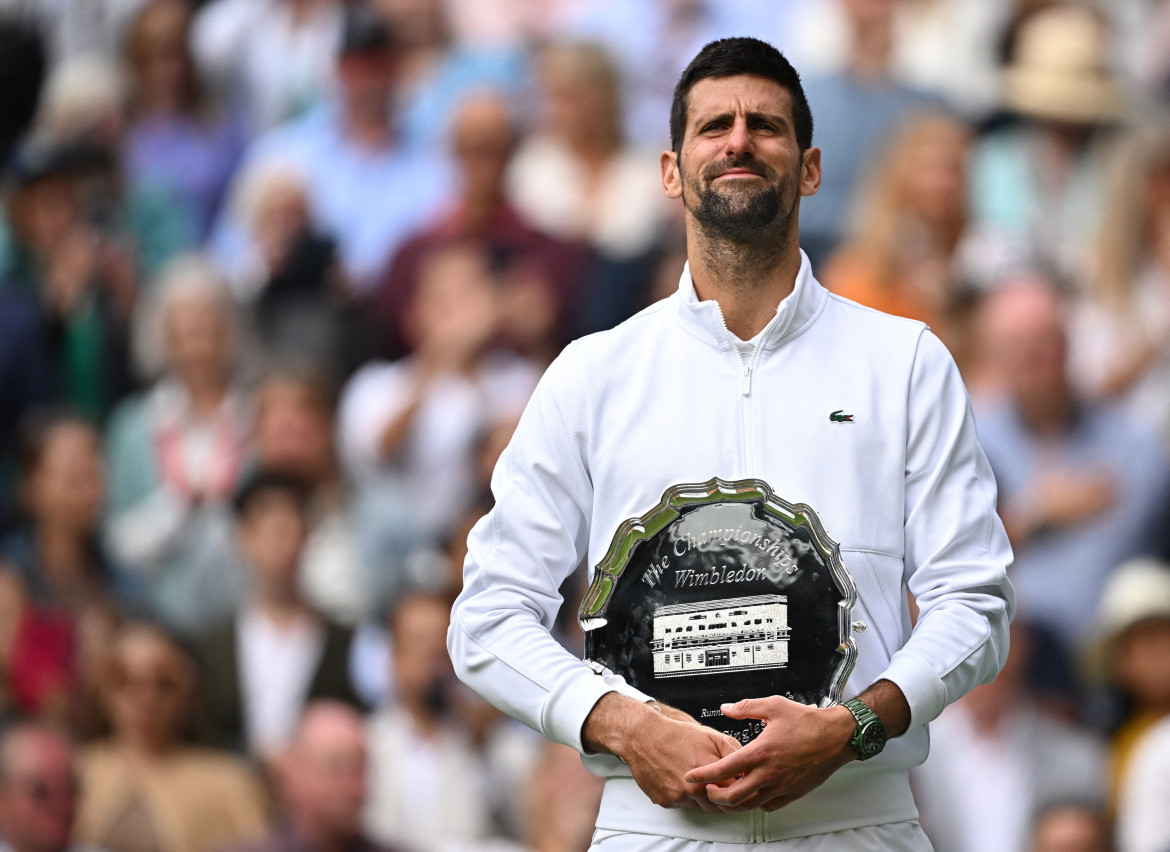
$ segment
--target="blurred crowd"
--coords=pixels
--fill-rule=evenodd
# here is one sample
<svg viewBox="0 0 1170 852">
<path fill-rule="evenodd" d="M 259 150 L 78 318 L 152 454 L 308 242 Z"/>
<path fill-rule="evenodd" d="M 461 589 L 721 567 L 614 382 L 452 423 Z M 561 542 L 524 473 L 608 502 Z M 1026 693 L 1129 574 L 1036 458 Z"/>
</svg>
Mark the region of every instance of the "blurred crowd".
<svg viewBox="0 0 1170 852">
<path fill-rule="evenodd" d="M 675 290 L 685 257 L 681 208 L 668 204 L 658 179 L 673 83 L 698 48 L 717 36 L 752 34 L 776 43 L 802 72 L 823 154 L 824 185 L 801 206 L 801 242 L 820 281 L 842 296 L 932 325 L 963 370 L 1017 560 L 1010 573 L 1020 601 L 1008 668 L 932 724 L 932 756 L 914 775 L 923 823 L 940 852 L 1167 852 L 1170 842 L 1170 4 L 1164 0 L 89 0 L 0 0 L 0 848 L 14 852 L 219 852 L 224 849 L 557 852 L 587 848 L 601 788 L 571 752 L 510 721 L 452 680 L 444 639 L 470 527 L 491 508 L 490 474 L 544 368 L 570 339 L 613 326 Z M 566 587 L 558 636 L 577 653 L 585 565 Z"/>
</svg>

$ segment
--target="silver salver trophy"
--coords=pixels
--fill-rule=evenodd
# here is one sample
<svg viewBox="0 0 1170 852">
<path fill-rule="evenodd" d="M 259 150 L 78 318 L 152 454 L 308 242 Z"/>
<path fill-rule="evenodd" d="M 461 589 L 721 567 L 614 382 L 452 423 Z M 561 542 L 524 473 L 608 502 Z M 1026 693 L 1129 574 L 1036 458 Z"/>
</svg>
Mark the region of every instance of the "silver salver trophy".
<svg viewBox="0 0 1170 852">
<path fill-rule="evenodd" d="M 718 710 L 722 703 L 777 694 L 816 707 L 838 703 L 857 656 L 850 618 L 857 596 L 856 586 L 841 559 L 839 549 L 810 507 L 777 498 L 766 483 L 757 479 L 730 481 L 715 478 L 701 484 L 682 484 L 667 488 L 660 503 L 642 517 L 629 519 L 620 526 L 579 608 L 579 619 L 585 634 L 585 658 L 596 668 L 609 668 L 647 695 L 692 714 L 695 719 L 747 743 L 763 729 L 761 721 L 728 719 Z"/>
</svg>

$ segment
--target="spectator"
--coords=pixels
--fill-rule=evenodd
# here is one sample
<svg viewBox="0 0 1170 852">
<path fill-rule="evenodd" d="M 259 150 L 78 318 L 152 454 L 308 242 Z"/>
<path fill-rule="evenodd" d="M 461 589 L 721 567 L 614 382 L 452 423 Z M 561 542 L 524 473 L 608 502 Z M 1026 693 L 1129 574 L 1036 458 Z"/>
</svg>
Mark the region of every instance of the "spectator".
<svg viewBox="0 0 1170 852">
<path fill-rule="evenodd" d="M 271 370 L 258 384 L 256 392 L 257 413 L 254 440 L 255 461 L 257 468 L 299 478 L 308 489 L 308 534 L 302 558 L 301 587 L 307 601 L 332 620 L 351 626 L 373 612 L 377 596 L 373 590 L 384 586 L 373 567 L 392 563 L 396 554 L 363 550 L 358 539 L 356 494 L 342 473 L 336 454 L 334 419 L 336 391 L 318 370 L 288 366 Z"/>
<path fill-rule="evenodd" d="M 1089 660 L 1096 679 L 1115 690 L 1122 703 L 1122 713 L 1111 741 L 1111 762 L 1109 775 L 1110 813 L 1117 813 L 1122 788 L 1136 755 L 1141 752 L 1145 735 L 1162 719 L 1170 716 L 1170 566 L 1159 560 L 1135 559 L 1118 566 L 1105 587 L 1093 623 L 1094 639 Z"/>
<path fill-rule="evenodd" d="M 114 656 L 103 691 L 103 703 L 110 720 L 111 737 L 84 749 L 80 764 L 82 791 L 77 824 L 78 839 L 115 852 L 135 852 L 142 849 L 164 849 L 168 852 L 217 852 L 227 845 L 261 837 L 267 826 L 265 797 L 258 779 L 237 757 L 190 744 L 197 681 L 194 661 L 173 638 L 157 626 L 140 623 L 124 626 L 115 640 Z"/>
<path fill-rule="evenodd" d="M 925 93 L 909 88 L 896 80 L 892 63 L 895 38 L 893 0 L 843 0 L 840 4 L 848 22 L 849 48 L 843 70 L 805 82 L 805 92 L 815 119 L 814 145 L 819 137 L 833 142 L 822 151 L 822 182 L 816 195 L 804 201 L 801 211 L 801 245 L 816 266 L 830 256 L 844 235 L 843 228 L 856 194 L 858 176 L 875 167 L 870 153 L 883 147 L 893 130 L 913 112 L 938 107 Z"/>
<path fill-rule="evenodd" d="M 543 97 L 543 126 L 520 146 L 509 177 L 509 193 L 518 210 L 537 227 L 561 239 L 583 241 L 598 258 L 582 287 L 589 296 L 582 301 L 577 331 L 594 331 L 623 321 L 641 305 L 655 250 L 672 214 L 654 166 L 658 152 L 627 146 L 621 124 L 621 82 L 612 58 L 597 44 L 583 42 L 553 44 L 540 57 L 538 77 Z"/>
<path fill-rule="evenodd" d="M 948 345 L 953 343 L 951 318 L 958 293 L 954 256 L 966 226 L 966 160 L 971 131 L 961 122 L 942 113 L 918 115 L 902 124 L 887 142 L 884 156 L 875 161 L 856 203 L 852 237 L 830 259 L 821 273 L 822 283 L 840 295 L 885 312 L 926 322 Z"/>
<path fill-rule="evenodd" d="M 65 736 L 55 729 L 31 723 L 16 723 L 0 734 L 0 847 L 7 852 L 85 852 L 73 843 L 73 823 L 77 805 L 78 791 L 75 777 L 73 748 Z"/>
<path fill-rule="evenodd" d="M 509 107 L 499 94 L 484 93 L 464 100 L 456 113 L 452 131 L 453 148 L 460 179 L 461 195 L 443 217 L 408 240 L 395 257 L 377 294 L 380 325 L 385 338 L 381 349 L 398 357 L 408 352 L 403 329 L 407 306 L 416 291 L 420 262 L 437 247 L 460 242 L 473 242 L 492 254 L 508 278 L 500 294 L 512 345 L 540 360 L 550 360 L 572 335 L 586 258 L 580 245 L 551 237 L 530 224 L 506 197 L 505 177 L 517 143 L 516 131 Z"/>
<path fill-rule="evenodd" d="M 275 162 L 258 162 L 238 176 L 234 205 L 243 229 L 246 248 L 237 266 L 229 271 L 229 279 L 238 298 L 249 306 L 260 344 L 269 360 L 276 361 L 289 357 L 299 360 L 309 351 L 327 370 L 347 377 L 368 356 L 372 347 L 364 307 L 352 299 L 338 260 L 336 240 L 316 229 L 310 207 L 309 188 L 299 169 Z"/>
<path fill-rule="evenodd" d="M 438 248 L 421 264 L 419 286 L 409 312 L 409 337 L 415 343 L 413 355 L 392 363 L 374 362 L 359 370 L 344 389 L 340 410 L 341 455 L 363 487 L 408 497 L 415 525 L 424 541 L 436 546 L 476 498 L 474 458 L 481 436 L 494 425 L 518 414 L 534 387 L 539 372 L 532 364 L 491 348 L 501 330 L 501 314 L 497 284 L 485 252 L 479 246 L 463 244 Z"/>
<path fill-rule="evenodd" d="M 307 533 L 308 490 L 302 481 L 291 476 L 260 470 L 248 478 L 234 500 L 237 528 L 249 593 L 229 623 L 211 632 L 200 646 L 206 672 L 204 706 L 215 739 L 222 744 L 247 750 L 260 759 L 270 760 L 288 744 L 305 704 L 312 699 L 326 698 L 359 704 L 347 674 L 352 632 L 321 617 L 306 602 L 300 590 L 302 557 Z"/>
<path fill-rule="evenodd" d="M 395 99 L 399 105 L 398 128 L 407 144 L 414 147 L 435 149 L 444 144 L 449 134 L 453 115 L 464 98 L 477 89 L 494 89 L 518 95 L 525 85 L 524 55 L 516 48 L 457 43 L 454 39 L 449 19 L 449 3 L 438 0 L 370 0 L 370 4 L 380 13 L 396 36 L 399 68 Z"/>
<path fill-rule="evenodd" d="M 166 187 L 183 203 L 201 241 L 207 235 L 246 141 L 242 120 L 214 109 L 201 85 L 189 49 L 191 10 L 186 0 L 150 0 L 134 20 L 127 38 L 125 52 L 131 76 L 131 116 L 124 147 L 125 176 L 133 185 Z"/>
<path fill-rule="evenodd" d="M 281 808 L 280 826 L 262 842 L 236 850 L 240 852 L 392 852 L 391 848 L 379 845 L 366 838 L 361 829 L 362 810 L 367 798 L 367 736 L 360 714 L 344 704 L 320 701 L 309 705 L 300 720 L 288 749 L 279 762 L 276 778 Z M 462 803 L 452 801 L 452 811 L 457 811 Z"/>
<path fill-rule="evenodd" d="M 1120 401 L 1130 416 L 1156 425 L 1165 445 L 1170 446 L 1170 198 L 1170 118 L 1129 131 L 1116 148 L 1095 261 L 1071 340 L 1074 374 L 1085 393 Z"/>
<path fill-rule="evenodd" d="M 1170 793 L 1170 773 L 1166 772 L 1170 764 L 1170 718 L 1164 718 L 1149 729 L 1137 744 L 1133 758 L 1122 781 L 1117 820 L 1117 835 L 1121 852 L 1160 852 L 1170 846 L 1170 821 L 1165 804 Z"/>
<path fill-rule="evenodd" d="M 132 258 L 116 227 L 86 201 L 89 177 L 106 169 L 105 156 L 92 146 L 65 144 L 40 135 L 23 142 L 8 168 L 7 222 L 0 221 L 0 281 L 4 286 L 5 320 L 29 347 L 30 371 L 22 393 L 17 392 L 17 407 L 34 398 L 62 397 L 74 408 L 99 422 L 130 386 L 128 326 L 136 289 Z"/>
<path fill-rule="evenodd" d="M 1112 852 L 1114 847 L 1111 841 L 1109 822 L 1100 806 L 1090 803 L 1070 801 L 1052 804 L 1041 811 L 1034 819 L 1030 852 Z"/>
<path fill-rule="evenodd" d="M 182 199 L 165 183 L 127 181 L 123 160 L 129 123 L 130 83 L 120 63 L 100 54 L 77 58 L 58 66 L 48 80 L 38 112 L 36 131 L 55 143 L 91 149 L 100 155 L 87 162 L 79 187 L 83 219 L 126 255 L 125 264 L 136 277 L 155 275 L 170 258 L 195 246 L 198 235 L 196 223 Z"/>
<path fill-rule="evenodd" d="M 300 116 L 325 97 L 333 82 L 337 50 L 342 38 L 343 6 L 339 0 L 212 0 L 197 14 L 192 31 L 192 48 L 199 65 L 218 90 L 235 96 L 237 109 L 251 118 L 257 131 L 265 131 L 283 122 Z"/>
<path fill-rule="evenodd" d="M 980 441 L 995 472 L 999 490 L 999 508 L 1016 556 L 1010 574 L 1023 613 L 1056 634 L 1067 654 L 1086 640 L 1098 602 L 1112 568 L 1131 556 L 1160 551 L 1165 543 L 1164 515 L 1170 471 L 1162 448 L 1145 423 L 1133 423 L 1108 407 L 1076 397 L 1066 366 L 1065 306 L 1046 280 L 1034 278 L 1005 281 L 988 297 L 980 313 L 987 361 L 1003 397 L 986 401 L 977 408 Z"/>
<path fill-rule="evenodd" d="M 171 625 L 194 632 L 230 612 L 241 591 L 240 579 L 229 572 L 231 545 L 228 500 L 236 485 L 251 425 L 250 401 L 237 381 L 242 332 L 232 299 L 218 273 L 206 260 L 193 256 L 178 260 L 167 269 L 137 317 L 136 331 L 141 370 L 155 381 L 148 391 L 125 402 L 115 413 L 108 430 L 107 459 L 110 472 L 110 494 L 107 532 L 115 558 L 143 579 L 153 608 Z"/>
<path fill-rule="evenodd" d="M 1033 662 L 1031 638 L 1027 626 L 1018 621 L 1011 628 L 1012 649 L 1007 664 L 993 683 L 981 686 L 943 712 L 931 725 L 931 752 L 925 763 L 912 771 L 912 781 L 924 828 L 938 852 L 1026 852 L 1034 813 L 1051 804 L 1075 799 L 1104 806 L 1106 757 L 1105 745 L 1094 735 L 1042 709 L 1029 693 L 1025 676 Z"/>
<path fill-rule="evenodd" d="M 347 7 L 344 34 L 337 60 L 338 81 L 337 94 L 308 114 L 259 138 L 247 152 L 244 168 L 273 163 L 297 169 L 305 182 L 315 231 L 336 239 L 342 270 L 353 294 L 368 294 L 401 242 L 430 217 L 449 193 L 449 166 L 429 148 L 412 148 L 397 132 L 397 118 L 390 109 L 397 76 L 396 45 L 392 31 L 363 4 Z M 224 217 L 213 239 L 217 254 L 229 269 L 238 268 L 246 248 L 239 221 Z"/>
<path fill-rule="evenodd" d="M 445 845 L 485 839 L 489 830 L 487 795 L 471 743 L 451 714 L 455 680 L 446 648 L 446 632 L 449 622 L 451 599 L 430 593 L 411 593 L 400 599 L 389 618 L 394 690 L 393 700 L 370 721 L 371 787 L 366 809 L 366 824 L 372 838 L 425 852 L 443 849 Z"/>
<path fill-rule="evenodd" d="M 132 604 L 138 596 L 131 580 L 118 573 L 106 556 L 99 537 L 104 476 L 100 438 L 89 424 L 73 417 L 58 415 L 31 420 L 26 430 L 22 458 L 21 494 L 22 522 L 0 542 L 0 571 L 11 575 L 17 586 L 12 653 L 5 670 L 13 699 L 24 713 L 49 716 L 61 722 L 79 723 L 87 716 L 85 682 L 91 670 L 84 641 L 101 621 L 109 617 L 114 606 Z"/>
<path fill-rule="evenodd" d="M 1120 90 L 1107 68 L 1107 29 L 1098 13 L 1082 5 L 1061 2 L 1040 4 L 1021 14 L 1013 50 L 1003 74 L 1004 105 L 1019 119 L 981 138 L 972 155 L 972 202 L 974 223 L 1010 241 L 1022 241 L 1035 255 L 1071 277 L 1089 264 L 1087 249 L 1101 222 L 1106 130 L 1123 115 L 1124 107 Z"/>
</svg>

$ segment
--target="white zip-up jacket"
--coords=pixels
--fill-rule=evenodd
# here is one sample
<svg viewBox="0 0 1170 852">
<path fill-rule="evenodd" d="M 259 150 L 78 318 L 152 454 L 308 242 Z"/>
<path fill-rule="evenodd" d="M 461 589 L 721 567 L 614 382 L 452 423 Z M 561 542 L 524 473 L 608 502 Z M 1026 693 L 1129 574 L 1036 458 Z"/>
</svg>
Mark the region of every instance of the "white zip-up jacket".
<svg viewBox="0 0 1170 852">
<path fill-rule="evenodd" d="M 948 704 L 996 675 L 1006 658 L 1014 597 L 1006 572 L 1012 553 L 997 514 L 994 478 L 979 446 L 967 394 L 949 352 L 924 324 L 876 312 L 830 294 L 814 279 L 804 253 L 795 285 L 745 360 L 714 301 L 699 302 L 687 268 L 677 292 L 612 330 L 577 340 L 547 369 L 492 477 L 496 508 L 471 531 L 463 592 L 455 605 L 447 642 L 459 676 L 498 707 L 553 739 L 582 751 L 581 727 L 598 698 L 614 689 L 642 697 L 617 676 L 599 676 L 550 637 L 549 628 L 561 603 L 557 588 L 583 559 L 596 566 L 622 522 L 654 508 L 669 485 L 759 477 L 786 501 L 807 503 L 818 513 L 857 585 L 858 658 L 843 695 L 850 698 L 883 677 L 900 686 L 912 710 L 911 728 L 874 760 L 849 764 L 812 793 L 775 813 L 709 814 L 698 810 L 660 808 L 641 792 L 621 762 L 611 756 L 585 756 L 591 770 L 607 777 L 598 828 L 723 842 L 760 842 L 917 818 L 906 769 L 923 761 L 928 751 L 927 724 Z M 921 614 L 912 632 L 906 590 L 914 594 Z"/>
</svg>

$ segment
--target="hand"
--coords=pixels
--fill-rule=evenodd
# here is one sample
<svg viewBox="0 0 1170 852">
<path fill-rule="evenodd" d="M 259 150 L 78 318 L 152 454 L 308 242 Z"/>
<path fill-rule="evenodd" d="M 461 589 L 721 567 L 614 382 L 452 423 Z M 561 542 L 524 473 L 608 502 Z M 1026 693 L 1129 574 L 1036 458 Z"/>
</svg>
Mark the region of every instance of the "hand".
<svg viewBox="0 0 1170 852">
<path fill-rule="evenodd" d="M 681 711 L 670 708 L 657 714 L 658 722 L 644 725 L 644 733 L 622 757 L 630 767 L 634 779 L 651 800 L 663 807 L 697 807 L 709 813 L 719 813 L 719 807 L 711 801 L 705 784 L 688 781 L 683 777 L 689 767 L 726 757 L 742 747 L 739 741 L 698 723 Z M 687 717 L 681 721 L 677 716 Z"/>
<path fill-rule="evenodd" d="M 683 711 L 661 704 L 645 704 L 615 693 L 608 693 L 600 699 L 587 718 L 582 731 L 582 741 L 588 750 L 615 754 L 627 763 L 636 782 L 652 801 L 663 807 L 696 807 L 715 814 L 719 809 L 708 800 L 705 785 L 684 780 L 685 773 L 692 767 L 721 759 L 741 747 L 737 740 L 698 723 Z"/>
<path fill-rule="evenodd" d="M 848 745 L 857 724 L 848 709 L 838 706 L 823 709 L 797 703 L 779 696 L 750 699 L 722 706 L 723 713 L 731 719 L 761 719 L 765 726 L 760 735 L 740 750 L 716 762 L 690 771 L 685 780 L 690 783 L 705 784 L 708 799 L 727 813 L 759 808 L 773 811 L 801 797 L 824 782 L 837 769 L 855 759 L 857 753 Z"/>
</svg>

